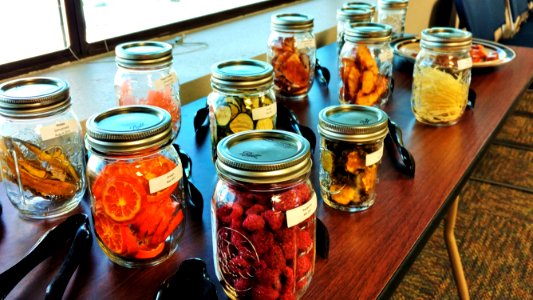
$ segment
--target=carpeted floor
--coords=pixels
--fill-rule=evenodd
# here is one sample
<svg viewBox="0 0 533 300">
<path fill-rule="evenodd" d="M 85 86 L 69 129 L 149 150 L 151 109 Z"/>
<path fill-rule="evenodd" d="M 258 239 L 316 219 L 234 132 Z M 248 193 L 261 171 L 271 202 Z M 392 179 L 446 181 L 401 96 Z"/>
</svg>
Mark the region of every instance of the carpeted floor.
<svg viewBox="0 0 533 300">
<path fill-rule="evenodd" d="M 469 289 L 471 299 L 533 299 L 533 91 L 528 91 L 518 102 L 514 111 L 508 117 L 476 167 L 460 194 L 460 201 L 455 233 Z M 459 299 L 443 237 L 443 223 L 441 223 L 415 261 L 393 295 L 391 299 Z"/>
</svg>

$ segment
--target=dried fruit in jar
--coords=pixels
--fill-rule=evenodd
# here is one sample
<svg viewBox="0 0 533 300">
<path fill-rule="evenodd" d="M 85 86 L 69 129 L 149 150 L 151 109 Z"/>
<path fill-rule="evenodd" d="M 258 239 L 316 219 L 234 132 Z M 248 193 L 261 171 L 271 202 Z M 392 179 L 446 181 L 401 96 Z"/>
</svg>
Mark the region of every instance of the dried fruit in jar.
<svg viewBox="0 0 533 300">
<path fill-rule="evenodd" d="M 270 44 L 270 46 L 272 53 L 271 63 L 274 69 L 274 80 L 276 88 L 281 95 L 290 96 L 298 95 L 307 93 L 312 83 L 312 68 L 309 55 L 304 51 L 299 51 L 296 45 L 296 41 L 294 37 L 279 37 Z"/>
</svg>

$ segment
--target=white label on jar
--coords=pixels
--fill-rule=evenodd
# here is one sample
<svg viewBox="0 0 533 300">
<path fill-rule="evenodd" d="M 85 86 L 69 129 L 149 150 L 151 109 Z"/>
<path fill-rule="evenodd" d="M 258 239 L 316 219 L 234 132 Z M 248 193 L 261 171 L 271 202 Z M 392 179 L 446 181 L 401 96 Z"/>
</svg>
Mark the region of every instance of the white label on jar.
<svg viewBox="0 0 533 300">
<path fill-rule="evenodd" d="M 465 58 L 457 61 L 458 69 L 458 70 L 462 70 L 473 67 L 472 66 L 472 59 L 470 58 Z"/>
<path fill-rule="evenodd" d="M 317 208 L 317 196 L 313 193 L 312 197 L 309 201 L 302 205 L 298 207 L 286 211 L 287 227 L 289 228 L 299 224 L 307 219 L 314 214 Z"/>
<path fill-rule="evenodd" d="M 306 40 L 301 40 L 296 42 L 296 47 L 297 49 L 310 48 L 316 48 L 316 44 L 314 39 L 304 39 Z"/>
<path fill-rule="evenodd" d="M 366 157 L 365 164 L 366 166 L 370 166 L 380 161 L 383 155 L 383 147 L 380 147 L 378 150 L 372 153 L 367 154 Z"/>
<path fill-rule="evenodd" d="M 149 180 L 149 184 L 150 194 L 152 194 L 167 188 L 178 182 L 182 178 L 183 174 L 183 170 L 181 165 L 177 165 L 174 169 L 167 173 L 161 176 Z"/>
<path fill-rule="evenodd" d="M 155 85 L 156 90 L 162 90 L 167 86 L 173 85 L 174 83 L 178 82 L 178 78 L 176 72 L 171 72 L 171 73 L 158 79 L 154 82 L 154 87 Z"/>
<path fill-rule="evenodd" d="M 252 118 L 254 121 L 271 117 L 275 115 L 277 111 L 277 107 L 276 103 L 274 103 L 269 105 L 253 109 L 252 112 Z"/>
<path fill-rule="evenodd" d="M 385 62 L 389 61 L 393 59 L 393 52 L 391 51 L 384 51 L 379 54 L 379 59 L 381 62 Z"/>
<path fill-rule="evenodd" d="M 65 135 L 76 132 L 78 128 L 78 124 L 76 120 L 71 119 L 66 121 L 57 122 L 51 125 L 44 126 L 40 128 L 40 135 L 42 140 L 45 141 Z"/>
</svg>

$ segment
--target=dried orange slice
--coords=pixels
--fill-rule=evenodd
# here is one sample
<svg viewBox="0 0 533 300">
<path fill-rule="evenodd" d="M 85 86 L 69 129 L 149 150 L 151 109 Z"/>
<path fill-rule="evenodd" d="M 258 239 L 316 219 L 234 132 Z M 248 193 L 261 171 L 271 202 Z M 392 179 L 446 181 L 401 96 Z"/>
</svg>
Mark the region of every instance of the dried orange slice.
<svg viewBox="0 0 533 300">
<path fill-rule="evenodd" d="M 119 254 L 123 254 L 124 250 L 125 250 L 121 231 L 120 225 L 115 223 L 103 214 L 95 214 L 94 218 L 94 222 L 95 230 L 98 236 L 101 241 L 108 249 L 114 253 Z"/>
<path fill-rule="evenodd" d="M 112 219 L 118 222 L 122 222 L 130 220 L 134 218 L 140 210 L 141 204 L 146 196 L 144 189 L 136 180 L 136 179 L 124 176 L 116 176 L 118 177 L 111 178 L 104 188 L 102 194 L 102 202 L 105 213 Z"/>
<path fill-rule="evenodd" d="M 143 259 L 147 259 L 155 257 L 161 253 L 164 249 L 165 247 L 165 243 L 163 242 L 159 244 L 159 245 L 152 249 L 142 250 L 137 251 L 136 255 L 135 253 L 135 258 Z"/>
</svg>

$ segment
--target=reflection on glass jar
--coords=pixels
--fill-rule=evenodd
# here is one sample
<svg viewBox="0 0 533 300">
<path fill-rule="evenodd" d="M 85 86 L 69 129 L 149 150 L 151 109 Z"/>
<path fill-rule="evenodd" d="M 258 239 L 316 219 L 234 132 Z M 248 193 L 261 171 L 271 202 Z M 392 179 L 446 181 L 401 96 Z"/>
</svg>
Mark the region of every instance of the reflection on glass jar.
<svg viewBox="0 0 533 300">
<path fill-rule="evenodd" d="M 279 299 L 298 299 L 305 293 L 313 275 L 315 262 L 315 240 L 317 199 L 309 178 L 312 163 L 309 143 L 301 136 L 284 131 L 256 131 L 237 134 L 224 139 L 219 143 L 216 167 L 219 179 L 214 192 L 211 212 L 213 245 L 216 274 L 227 296 L 233 299 Z"/>
<path fill-rule="evenodd" d="M 411 102 L 411 107 L 417 121 L 432 125 L 452 125 L 458 122 L 465 110 L 468 100 L 468 93 L 471 77 L 472 60 L 470 54 L 472 39 L 471 33 L 453 28 L 430 28 L 422 31 L 422 36 L 420 44 L 422 50 L 418 53 L 415 63 L 413 74 L 413 84 Z"/>
<path fill-rule="evenodd" d="M 320 169 L 320 176 L 321 194 L 324 201 L 329 206 L 340 210 L 353 212 L 364 210 L 372 206 L 376 198 L 376 185 L 379 178 L 378 173 L 383 151 L 383 142 L 388 131 L 387 122 L 388 118 L 386 114 L 378 108 L 354 105 L 341 105 L 324 108 L 319 114 L 319 131 L 321 136 Z"/>
<path fill-rule="evenodd" d="M 171 116 L 174 135 L 175 138 L 179 132 L 181 123 L 181 108 L 178 77 L 172 65 L 172 46 L 168 43 L 152 41 L 143 41 L 139 42 L 129 42 L 118 45 L 115 49 L 116 61 L 118 68 L 115 75 L 114 84 L 117 104 L 120 106 L 129 105 L 153 105 L 167 110 Z"/>
<path fill-rule="evenodd" d="M 76 115 L 72 110 L 68 83 L 60 79 L 44 77 L 33 77 L 13 80 L 0 85 L 0 162 L 2 169 L 2 175 L 8 198 L 17 209 L 22 217 L 40 219 L 56 217 L 67 213 L 77 207 L 85 192 L 85 160 L 81 127 Z"/>
<path fill-rule="evenodd" d="M 345 43 L 339 55 L 340 87 L 339 98 L 340 104 L 354 104 L 384 107 L 389 99 L 393 65 L 393 51 L 390 45 L 391 31 L 391 26 L 374 23 L 360 22 L 362 23 L 350 23 L 345 28 Z"/>
<path fill-rule="evenodd" d="M 182 166 L 177 152 L 171 144 L 172 139 L 171 118 L 167 111 L 153 106 L 130 106 L 116 108 L 93 116 L 87 120 L 86 144 L 90 155 L 87 167 L 87 174 L 91 195 L 91 211 L 97 242 L 108 258 L 119 265 L 127 267 L 140 267 L 156 265 L 167 259 L 176 249 L 185 229 L 185 208 Z"/>
<path fill-rule="evenodd" d="M 219 141 L 229 135 L 248 130 L 268 130 L 275 129 L 277 112 L 276 100 L 273 89 L 273 73 L 272 66 L 264 62 L 255 60 L 230 60 L 214 64 L 211 69 L 212 73 L 211 80 L 212 91 L 208 97 L 212 152 L 213 162 L 216 157 L 216 148 Z"/>
<path fill-rule="evenodd" d="M 405 23 L 408 4 L 408 0 L 379 0 L 378 7 L 378 23 L 390 25 L 393 30 L 393 37 L 400 37 L 404 34 L 405 28 Z"/>
<path fill-rule="evenodd" d="M 337 53 L 339 53 L 342 48 L 344 44 L 344 27 L 350 23 L 363 22 L 370 22 L 372 18 L 372 13 L 369 9 L 354 7 L 343 7 L 337 10 Z"/>
<path fill-rule="evenodd" d="M 271 16 L 271 32 L 268 39 L 267 61 L 274 67 L 274 80 L 276 96 L 284 98 L 295 99 L 305 98 L 312 86 L 316 61 L 316 44 L 313 30 L 314 18 L 307 15 L 295 13 L 284 13 Z"/>
</svg>

